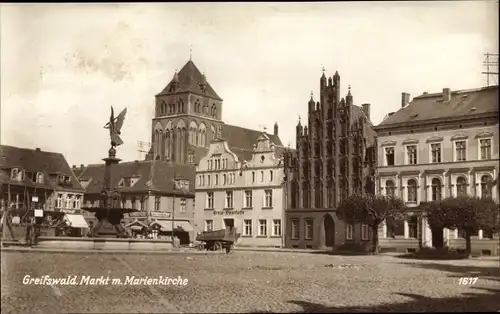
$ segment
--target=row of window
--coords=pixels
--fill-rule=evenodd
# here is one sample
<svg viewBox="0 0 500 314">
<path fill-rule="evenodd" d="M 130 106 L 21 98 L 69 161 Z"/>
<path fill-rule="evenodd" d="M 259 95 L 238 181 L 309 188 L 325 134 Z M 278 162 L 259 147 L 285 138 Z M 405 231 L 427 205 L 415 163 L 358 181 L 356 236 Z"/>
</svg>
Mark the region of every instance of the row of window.
<svg viewBox="0 0 500 314">
<path fill-rule="evenodd" d="M 181 98 L 176 104 L 167 104 L 163 101 L 159 104 L 158 110 L 159 116 L 163 116 L 165 115 L 185 113 L 185 106 Z"/>
<path fill-rule="evenodd" d="M 270 189 L 264 191 L 264 197 L 263 208 L 273 208 L 273 191 Z M 244 195 L 243 204 L 244 204 L 243 208 L 253 208 L 253 190 L 245 190 Z M 224 208 L 230 209 L 234 208 L 234 191 L 226 191 L 225 195 L 225 199 Z M 214 209 L 214 192 L 207 192 L 206 199 L 206 209 Z"/>
<path fill-rule="evenodd" d="M 304 240 L 313 240 L 314 236 L 314 220 L 311 218 L 305 218 L 304 221 Z M 300 239 L 300 226 L 299 219 L 291 219 L 291 239 L 296 240 Z M 345 227 L 345 240 L 353 240 L 354 236 L 355 225 L 347 224 Z M 361 239 L 364 241 L 369 240 L 369 226 L 364 224 L 360 224 L 361 232 Z"/>
<path fill-rule="evenodd" d="M 255 235 L 254 225 L 252 219 L 243 219 L 243 225 L 242 236 L 250 237 Z M 269 227 L 267 219 L 257 219 L 257 231 L 256 236 L 268 236 L 268 227 Z M 281 219 L 271 219 L 271 236 L 282 236 L 282 228 Z M 205 220 L 205 231 L 213 231 L 214 227 L 214 220 Z"/>
<path fill-rule="evenodd" d="M 80 209 L 81 203 L 81 195 L 76 195 L 59 193 L 57 194 L 56 203 L 56 208 L 75 209 Z"/>
<path fill-rule="evenodd" d="M 492 197 L 492 177 L 489 175 L 482 175 L 480 181 L 480 196 L 483 198 L 488 198 Z M 416 203 L 417 201 L 418 188 L 418 184 L 416 179 L 408 179 L 406 188 L 407 190 L 406 197 L 406 201 Z M 442 184 L 441 179 L 437 178 L 433 178 L 431 182 L 431 200 L 434 201 L 442 199 Z M 466 177 L 461 176 L 456 179 L 456 183 L 455 188 L 456 196 L 465 196 L 468 194 L 467 189 L 468 185 Z M 393 180 L 387 180 L 385 183 L 385 195 L 391 197 L 395 197 L 395 184 Z"/>
<path fill-rule="evenodd" d="M 226 185 L 231 185 L 235 184 L 236 180 L 236 173 L 230 173 L 228 174 L 224 174 L 220 175 L 223 182 L 219 182 L 219 174 L 214 174 L 212 183 L 212 175 L 208 174 L 209 175 L 198 175 L 198 186 L 213 186 L 211 185 L 218 186 L 219 184 Z M 268 172 L 264 171 L 260 171 L 260 182 L 265 182 L 266 177 L 266 173 L 268 174 L 269 182 L 272 183 L 274 179 L 274 173 L 272 169 Z M 256 183 L 257 172 L 252 170 L 251 175 L 251 183 Z M 227 159 L 222 159 L 224 166 L 224 160 L 226 160 L 225 167 L 221 169 L 226 169 L 227 165 Z M 214 160 L 215 164 L 221 160 Z M 212 169 L 209 165 L 209 170 L 213 170 Z M 220 169 L 219 167 L 214 169 Z"/>
<path fill-rule="evenodd" d="M 162 198 L 159 196 L 155 196 L 154 210 L 156 211 L 160 211 L 161 209 Z M 185 213 L 186 211 L 186 206 L 187 202 L 185 198 L 181 198 L 179 201 L 180 206 L 179 209 L 180 213 Z"/>
<path fill-rule="evenodd" d="M 464 140 L 454 141 L 454 152 L 453 161 L 467 161 L 467 142 Z M 492 153 L 492 139 L 479 139 L 479 160 L 487 160 L 491 159 Z M 442 149 L 443 151 L 442 143 L 430 143 L 430 163 L 436 163 L 447 162 L 442 157 Z M 416 144 L 412 145 L 405 145 L 405 164 L 413 165 L 418 163 L 418 148 Z M 395 147 L 385 147 L 385 166 L 392 166 L 396 164 L 395 155 Z"/>
<path fill-rule="evenodd" d="M 26 177 L 36 184 L 43 184 L 44 182 L 44 174 L 41 172 L 32 173 L 30 172 L 26 172 L 25 170 L 17 168 L 13 168 L 12 170 L 11 168 L 11 174 L 10 178 L 13 180 L 18 181 L 24 181 Z"/>
<path fill-rule="evenodd" d="M 194 112 L 196 113 L 200 113 L 211 116 L 211 117 L 216 118 L 217 116 L 217 107 L 214 103 L 210 108 L 210 110 L 208 105 L 203 105 L 203 108 L 199 100 L 196 100 L 195 103 L 194 108 Z"/>
</svg>

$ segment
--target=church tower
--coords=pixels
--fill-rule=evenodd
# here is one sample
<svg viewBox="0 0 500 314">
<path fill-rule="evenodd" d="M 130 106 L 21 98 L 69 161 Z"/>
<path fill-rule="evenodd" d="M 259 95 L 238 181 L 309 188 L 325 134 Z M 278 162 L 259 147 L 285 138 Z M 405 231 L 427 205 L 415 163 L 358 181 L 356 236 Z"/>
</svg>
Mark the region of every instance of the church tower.
<svg viewBox="0 0 500 314">
<path fill-rule="evenodd" d="M 210 142 L 216 137 L 220 137 L 222 130 L 222 100 L 208 82 L 205 75 L 200 72 L 192 60 L 189 60 L 179 72 L 175 72 L 170 82 L 160 93 L 155 96 L 155 115 L 152 121 L 152 158 L 159 160 L 167 160 L 181 164 L 196 164 L 206 153 Z"/>
</svg>

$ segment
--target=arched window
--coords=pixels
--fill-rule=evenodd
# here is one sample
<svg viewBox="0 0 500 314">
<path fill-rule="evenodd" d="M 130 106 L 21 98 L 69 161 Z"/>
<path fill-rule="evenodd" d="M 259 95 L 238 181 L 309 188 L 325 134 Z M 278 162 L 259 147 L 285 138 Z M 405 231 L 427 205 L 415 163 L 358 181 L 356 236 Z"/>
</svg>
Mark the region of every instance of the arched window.
<svg viewBox="0 0 500 314">
<path fill-rule="evenodd" d="M 481 178 L 481 184 L 480 182 L 481 188 L 481 197 L 484 198 L 491 198 L 492 196 L 492 180 L 491 176 L 487 175 L 483 175 Z"/>
<path fill-rule="evenodd" d="M 456 189 L 457 193 L 456 194 L 458 197 L 467 195 L 467 182 L 465 178 L 463 177 L 458 177 L 456 181 Z"/>
<path fill-rule="evenodd" d="M 303 208 L 306 209 L 310 208 L 310 193 L 309 186 L 307 182 L 304 182 L 303 185 Z"/>
<path fill-rule="evenodd" d="M 219 178 L 217 174 L 215 176 L 215 185 L 216 185 L 220 184 L 217 182 L 219 181 L 218 178 Z"/>
<path fill-rule="evenodd" d="M 386 193 L 385 193 L 387 197 L 389 197 L 393 198 L 395 194 L 395 185 L 393 181 L 391 180 L 387 180 L 385 183 L 385 185 Z"/>
<path fill-rule="evenodd" d="M 211 114 L 213 117 L 216 117 L 217 109 L 216 111 L 216 107 L 215 103 L 212 107 Z"/>
<path fill-rule="evenodd" d="M 407 181 L 407 201 L 410 202 L 417 202 L 417 183 L 415 179 L 411 179 Z"/>
<path fill-rule="evenodd" d="M 437 201 L 441 200 L 441 180 L 437 178 L 433 178 L 431 182 L 432 200 L 433 201 Z"/>
<path fill-rule="evenodd" d="M 207 175 L 207 185 L 210 186 L 211 184 L 211 175 Z"/>
</svg>

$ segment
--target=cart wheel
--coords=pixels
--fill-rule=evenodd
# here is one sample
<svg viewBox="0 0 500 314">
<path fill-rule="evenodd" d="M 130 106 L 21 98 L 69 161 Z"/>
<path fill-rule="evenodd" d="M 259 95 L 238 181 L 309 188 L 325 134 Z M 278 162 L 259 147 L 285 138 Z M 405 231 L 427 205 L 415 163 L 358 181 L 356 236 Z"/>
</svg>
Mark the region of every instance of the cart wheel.
<svg viewBox="0 0 500 314">
<path fill-rule="evenodd" d="M 199 250 L 201 251 L 205 249 L 205 245 L 202 243 L 201 242 L 198 246 L 198 250 Z"/>
<path fill-rule="evenodd" d="M 222 249 L 222 244 L 219 242 L 215 242 L 213 246 L 213 251 L 221 251 Z"/>
</svg>

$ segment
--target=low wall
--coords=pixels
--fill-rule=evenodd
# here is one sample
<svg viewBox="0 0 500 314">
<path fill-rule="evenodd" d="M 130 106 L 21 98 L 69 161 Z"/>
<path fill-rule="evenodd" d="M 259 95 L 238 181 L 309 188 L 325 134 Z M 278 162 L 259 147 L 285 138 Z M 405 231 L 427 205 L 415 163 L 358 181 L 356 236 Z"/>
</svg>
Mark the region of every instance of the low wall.
<svg viewBox="0 0 500 314">
<path fill-rule="evenodd" d="M 379 241 L 379 245 L 382 252 L 389 252 L 408 253 L 416 251 L 419 247 L 419 243 L 417 239 L 402 239 L 384 238 L 380 238 Z"/>
<path fill-rule="evenodd" d="M 496 256 L 500 255 L 500 243 L 498 239 L 471 239 L 471 255 L 489 255 Z M 448 246 L 454 248 L 461 249 L 465 250 L 466 244 L 465 239 L 448 239 Z"/>
<path fill-rule="evenodd" d="M 156 251 L 169 250 L 173 248 L 172 241 L 145 239 L 132 239 L 110 238 L 89 238 L 67 237 L 40 237 L 36 248 L 51 249 L 72 249 L 95 250 L 110 250 L 133 251 Z"/>
</svg>

